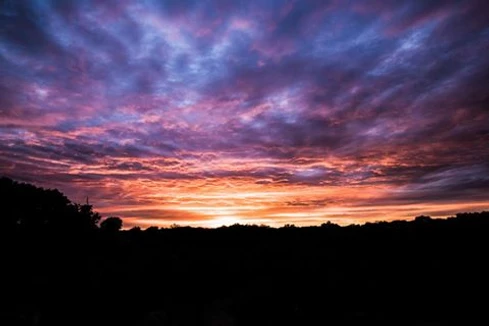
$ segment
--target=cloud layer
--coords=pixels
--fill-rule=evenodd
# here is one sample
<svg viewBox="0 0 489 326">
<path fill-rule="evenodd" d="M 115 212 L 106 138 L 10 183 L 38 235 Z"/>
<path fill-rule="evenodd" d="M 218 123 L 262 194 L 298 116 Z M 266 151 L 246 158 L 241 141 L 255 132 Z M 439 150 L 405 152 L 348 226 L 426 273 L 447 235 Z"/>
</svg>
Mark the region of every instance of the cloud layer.
<svg viewBox="0 0 489 326">
<path fill-rule="evenodd" d="M 356 2 L 330 1 L 3 1 L 0 5 L 0 174 L 60 190 L 78 202 L 88 195 L 101 213 L 126 217 L 126 225 L 165 225 L 173 223 L 214 226 L 221 223 L 318 224 L 328 219 L 341 223 L 361 222 L 369 219 L 404 218 L 420 214 L 445 215 L 457 211 L 489 208 L 489 43 L 489 7 L 486 1 L 362 1 Z"/>
</svg>

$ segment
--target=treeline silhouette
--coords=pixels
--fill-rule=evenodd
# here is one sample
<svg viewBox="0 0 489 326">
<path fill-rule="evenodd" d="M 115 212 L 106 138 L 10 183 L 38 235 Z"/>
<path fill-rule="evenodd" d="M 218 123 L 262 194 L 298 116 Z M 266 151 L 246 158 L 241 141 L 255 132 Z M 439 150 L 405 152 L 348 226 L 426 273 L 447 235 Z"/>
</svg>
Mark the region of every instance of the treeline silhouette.
<svg viewBox="0 0 489 326">
<path fill-rule="evenodd" d="M 57 190 L 45 189 L 3 178 L 0 182 L 0 278 L 0 325 L 276 325 L 487 325 L 488 270 L 489 212 L 463 213 L 444 219 L 434 219 L 422 215 L 411 221 L 378 222 L 342 227 L 329 222 L 316 227 L 295 227 L 291 224 L 281 228 L 251 225 L 236 225 L 214 229 L 182 227 L 121 230 L 122 220 L 116 217 L 103 219 L 88 205 L 75 204 Z"/>
</svg>

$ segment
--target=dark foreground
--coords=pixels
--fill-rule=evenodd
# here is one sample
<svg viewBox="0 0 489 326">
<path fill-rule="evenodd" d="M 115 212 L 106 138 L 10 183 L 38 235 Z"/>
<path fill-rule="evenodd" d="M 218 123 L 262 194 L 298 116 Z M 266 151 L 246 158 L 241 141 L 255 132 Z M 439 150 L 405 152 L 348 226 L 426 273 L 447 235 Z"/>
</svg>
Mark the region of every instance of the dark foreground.
<svg viewBox="0 0 489 326">
<path fill-rule="evenodd" d="M 68 202 L 51 206 L 37 203 L 32 194 L 19 206 L 19 190 L 12 191 L 12 184 L 2 179 L 1 190 L 4 223 L 0 231 L 1 277 L 0 300 L 0 325 L 344 325 L 489 325 L 488 311 L 489 269 L 487 265 L 489 234 L 489 212 L 462 214 L 446 219 L 419 217 L 414 221 L 383 222 L 358 226 L 339 227 L 333 224 L 304 228 L 286 227 L 278 229 L 254 226 L 235 226 L 211 230 L 190 228 L 158 229 L 119 231 L 114 228 L 91 228 L 81 222 L 62 223 L 61 212 L 74 220 L 83 216 L 98 220 L 96 215 Z M 46 218 L 47 210 L 53 217 Z"/>
</svg>

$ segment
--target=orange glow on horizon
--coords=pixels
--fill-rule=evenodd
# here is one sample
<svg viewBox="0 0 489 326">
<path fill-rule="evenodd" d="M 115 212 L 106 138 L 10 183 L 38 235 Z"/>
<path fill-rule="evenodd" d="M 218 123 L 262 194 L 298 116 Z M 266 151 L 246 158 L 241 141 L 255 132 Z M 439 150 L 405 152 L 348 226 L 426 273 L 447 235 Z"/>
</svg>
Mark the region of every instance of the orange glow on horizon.
<svg viewBox="0 0 489 326">
<path fill-rule="evenodd" d="M 236 224 L 264 224 L 275 227 L 291 224 L 299 226 L 318 225 L 330 221 L 341 225 L 356 224 L 384 220 L 411 219 L 419 215 L 430 215 L 434 217 L 444 217 L 463 211 L 479 211 L 489 209 L 488 201 L 476 201 L 460 203 L 451 201 L 417 202 L 397 202 L 391 198 L 392 194 L 403 190 L 398 187 L 383 185 L 321 186 L 302 185 L 258 185 L 251 179 L 240 178 L 235 180 L 222 179 L 197 180 L 177 183 L 172 181 L 152 181 L 143 179 L 135 181 L 115 182 L 112 186 L 122 187 L 125 198 L 136 199 L 137 203 L 112 205 L 108 202 L 97 210 L 104 215 L 115 215 L 124 217 L 125 227 L 140 226 L 144 228 L 151 226 L 168 227 L 174 224 L 185 226 L 212 227 Z"/>
</svg>

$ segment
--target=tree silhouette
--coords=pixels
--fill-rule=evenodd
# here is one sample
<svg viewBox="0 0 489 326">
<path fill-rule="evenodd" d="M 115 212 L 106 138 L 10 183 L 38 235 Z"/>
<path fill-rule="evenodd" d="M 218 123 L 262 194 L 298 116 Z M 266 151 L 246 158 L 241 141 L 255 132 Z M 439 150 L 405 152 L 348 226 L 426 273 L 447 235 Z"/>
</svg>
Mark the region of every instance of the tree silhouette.
<svg viewBox="0 0 489 326">
<path fill-rule="evenodd" d="M 100 228 L 102 231 L 109 232 L 116 232 L 122 229 L 123 223 L 122 219 L 118 217 L 109 217 L 105 219 L 100 223 Z"/>
<path fill-rule="evenodd" d="M 84 205 L 76 204 L 77 210 L 79 214 L 79 218 L 81 219 L 81 223 L 86 224 L 86 227 L 90 228 L 94 228 L 97 226 L 101 219 L 101 215 L 98 213 L 93 211 L 93 206 L 88 204 L 82 204 Z"/>
<path fill-rule="evenodd" d="M 82 205 L 71 202 L 66 196 L 56 189 L 46 189 L 29 184 L 17 182 L 3 176 L 0 180 L 0 206 L 3 212 L 0 221 L 0 228 L 7 229 L 28 229 L 32 230 L 53 229 L 73 229 L 79 231 L 84 230 L 97 229 L 97 224 L 101 218 L 100 214 L 93 211 L 92 205 Z"/>
</svg>

